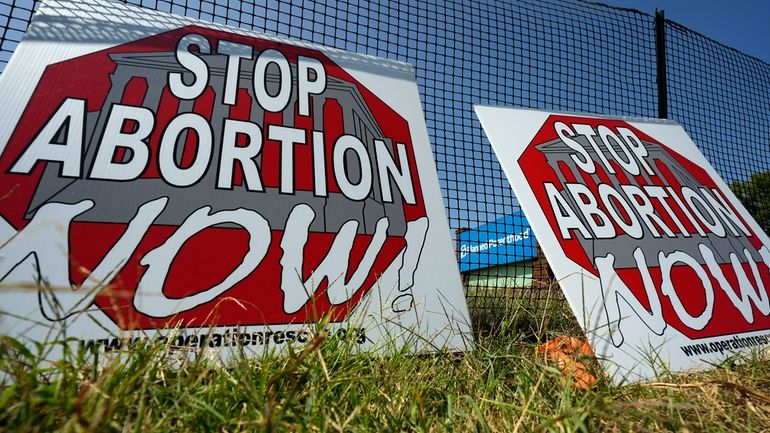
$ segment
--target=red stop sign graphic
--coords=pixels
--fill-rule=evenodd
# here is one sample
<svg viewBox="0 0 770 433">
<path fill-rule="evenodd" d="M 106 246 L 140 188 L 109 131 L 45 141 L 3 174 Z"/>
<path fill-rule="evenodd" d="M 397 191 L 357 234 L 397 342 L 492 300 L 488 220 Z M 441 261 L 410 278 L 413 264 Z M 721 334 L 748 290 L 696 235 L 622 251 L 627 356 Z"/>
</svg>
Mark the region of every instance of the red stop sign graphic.
<svg viewBox="0 0 770 433">
<path fill-rule="evenodd" d="M 336 322 L 344 319 L 405 247 L 407 225 L 426 216 L 408 122 L 320 51 L 196 26 L 190 26 L 47 66 L 0 159 L 0 183 L 7 196 L 0 204 L 0 214 L 18 230 L 23 230 L 39 209 L 50 203 L 75 204 L 89 199 L 94 205 L 75 217 L 68 226 L 70 281 L 79 286 L 122 237 L 142 205 L 164 197 L 166 206 L 144 233 L 135 249 L 93 303 L 123 329 L 160 327 L 171 324 L 186 327 L 307 323 L 327 314 Z M 270 232 L 262 259 L 251 267 L 242 263 L 252 246 L 250 232 L 233 223 L 210 224 L 185 240 L 172 256 L 160 260 L 148 253 L 161 249 L 197 211 L 201 215 L 246 211 L 263 218 Z M 281 243 L 287 236 L 289 216 L 298 209 L 313 210 L 297 276 L 310 287 L 313 295 L 299 307 L 286 310 L 282 290 L 286 252 Z M 168 262 L 162 286 L 147 288 L 163 300 L 183 300 L 221 284 L 230 285 L 219 296 L 173 314 L 143 314 L 134 303 L 138 283 L 158 262 Z M 25 156 L 31 145 L 68 108 L 47 148 L 66 147 L 77 136 L 82 140 L 82 154 L 76 170 L 54 157 Z M 340 231 L 352 228 L 355 235 L 348 251 L 332 259 L 345 262 L 340 281 L 314 281 L 310 276 L 325 260 Z M 111 121 L 115 147 L 102 163 L 122 170 L 146 155 L 146 165 L 134 176 L 118 170 L 97 175 L 96 160 L 110 141 L 105 138 Z M 365 274 L 344 303 L 330 301 L 327 288 L 351 280 L 361 265 Z M 187 100 L 172 89 L 168 82 L 178 78 L 188 89 L 196 86 L 195 67 L 208 76 L 200 92 Z M 181 39 L 194 34 L 186 64 L 178 49 Z M 378 249 L 366 255 L 381 230 L 387 220 L 387 234 Z M 231 285 L 227 277 L 242 264 L 248 272 Z M 232 144 L 226 153 L 222 148 L 229 134 Z M 184 180 L 194 172 L 194 183 Z M 38 158 L 25 169 L 26 160 Z M 195 120 L 198 130 L 185 119 Z"/>
<path fill-rule="evenodd" d="M 741 213 L 705 169 L 624 121 L 556 115 L 551 115 L 520 157 L 518 162 L 566 257 L 601 279 L 606 308 L 615 308 L 616 299 L 608 286 L 616 275 L 647 311 L 639 316 L 661 314 L 666 323 L 692 339 L 740 333 L 770 328 L 766 287 L 770 287 L 770 278 L 761 241 Z M 602 268 L 598 263 L 611 264 Z M 660 311 L 655 311 L 659 299 Z"/>
</svg>

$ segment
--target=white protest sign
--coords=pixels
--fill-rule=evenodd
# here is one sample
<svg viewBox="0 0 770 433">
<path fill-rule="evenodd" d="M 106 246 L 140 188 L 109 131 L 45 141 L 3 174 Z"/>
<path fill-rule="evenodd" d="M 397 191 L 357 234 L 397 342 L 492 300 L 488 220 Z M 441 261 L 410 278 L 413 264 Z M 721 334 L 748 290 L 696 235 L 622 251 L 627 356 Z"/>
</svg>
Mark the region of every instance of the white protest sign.
<svg viewBox="0 0 770 433">
<path fill-rule="evenodd" d="M 629 120 L 479 106 L 475 110 L 571 307 L 603 365 L 616 383 L 654 378 L 657 373 L 703 368 L 738 352 L 765 347 L 770 341 L 770 302 L 767 291 L 770 280 L 770 240 L 699 151 L 680 125 L 658 120 Z"/>
<path fill-rule="evenodd" d="M 204 348 L 234 346 L 258 349 L 307 341 L 307 325 L 329 316 L 337 335 L 353 333 L 361 349 L 408 342 L 416 349 L 465 349 L 469 340 L 469 321 L 412 66 L 268 36 L 103 0 L 44 1 L 0 79 L 0 190 L 0 262 L 2 333 L 42 341 L 58 328 L 89 346 L 112 351 L 139 335 L 165 337 L 168 327 L 178 327 L 177 345 Z"/>
</svg>

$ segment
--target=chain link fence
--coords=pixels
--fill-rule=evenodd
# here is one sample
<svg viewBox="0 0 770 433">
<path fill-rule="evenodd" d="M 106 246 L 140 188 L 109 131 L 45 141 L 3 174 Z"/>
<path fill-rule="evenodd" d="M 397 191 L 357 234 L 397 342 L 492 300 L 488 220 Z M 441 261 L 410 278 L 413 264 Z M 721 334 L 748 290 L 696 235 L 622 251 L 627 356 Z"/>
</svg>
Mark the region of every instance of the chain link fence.
<svg viewBox="0 0 770 433">
<path fill-rule="evenodd" d="M 406 62 L 415 65 L 429 133 L 471 311 L 478 320 L 496 321 L 499 313 L 512 307 L 529 309 L 539 314 L 563 300 L 527 223 L 472 109 L 477 104 L 639 117 L 667 117 L 680 123 L 765 229 L 770 229 L 770 66 L 671 21 L 645 13 L 574 0 L 474 1 L 344 1 L 128 0 L 136 5 L 224 24 Z M 0 69 L 4 68 L 24 33 L 39 2 L 31 0 L 0 0 Z"/>
</svg>

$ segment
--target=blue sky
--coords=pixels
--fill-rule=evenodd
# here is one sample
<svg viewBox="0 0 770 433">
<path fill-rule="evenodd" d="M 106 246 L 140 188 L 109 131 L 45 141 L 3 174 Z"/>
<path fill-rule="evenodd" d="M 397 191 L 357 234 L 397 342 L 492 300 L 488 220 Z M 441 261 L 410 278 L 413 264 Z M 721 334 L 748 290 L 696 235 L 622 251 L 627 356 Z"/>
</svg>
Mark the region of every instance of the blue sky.
<svg viewBox="0 0 770 433">
<path fill-rule="evenodd" d="M 594 0 L 612 5 L 637 9 L 647 13 L 654 14 L 656 8 L 665 10 L 666 17 L 732 47 L 770 63 L 770 1 L 763 0 L 612 0 Z"/>
</svg>

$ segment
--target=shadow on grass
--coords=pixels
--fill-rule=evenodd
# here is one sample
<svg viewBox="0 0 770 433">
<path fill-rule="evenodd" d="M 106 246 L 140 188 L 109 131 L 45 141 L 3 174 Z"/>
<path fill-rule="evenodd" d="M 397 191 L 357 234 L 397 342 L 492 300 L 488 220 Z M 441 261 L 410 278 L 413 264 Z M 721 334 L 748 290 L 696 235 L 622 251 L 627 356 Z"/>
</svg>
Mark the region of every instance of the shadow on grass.
<svg viewBox="0 0 770 433">
<path fill-rule="evenodd" d="M 498 337 L 510 337 L 529 342 L 536 342 L 558 335 L 582 335 L 582 331 L 558 285 L 554 283 L 547 288 L 516 288 L 470 287 L 465 289 L 473 328 L 476 338 Z"/>
</svg>

